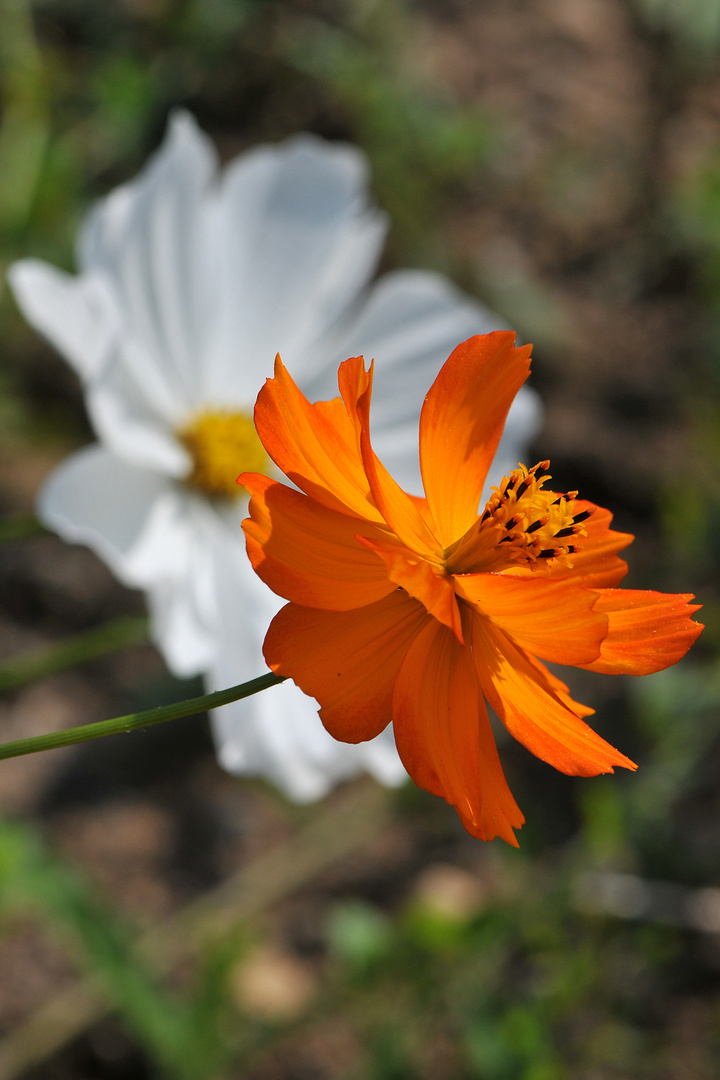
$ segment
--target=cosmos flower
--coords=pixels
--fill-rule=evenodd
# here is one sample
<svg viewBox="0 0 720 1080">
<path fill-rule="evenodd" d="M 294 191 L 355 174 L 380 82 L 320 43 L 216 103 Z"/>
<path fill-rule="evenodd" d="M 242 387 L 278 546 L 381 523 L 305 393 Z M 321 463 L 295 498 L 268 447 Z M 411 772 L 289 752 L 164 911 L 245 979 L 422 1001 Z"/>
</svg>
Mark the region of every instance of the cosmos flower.
<svg viewBox="0 0 720 1080">
<path fill-rule="evenodd" d="M 424 391 L 458 337 L 498 326 L 498 320 L 434 273 L 392 272 L 367 289 L 379 257 L 388 222 L 368 201 L 366 160 L 356 149 L 303 135 L 241 154 L 220 173 L 214 148 L 186 112 L 173 116 L 164 145 L 135 180 L 115 190 L 92 209 L 79 234 L 77 277 L 31 259 L 14 264 L 8 277 L 24 315 L 65 355 L 82 380 L 89 415 L 99 441 L 68 458 L 50 477 L 39 497 L 38 516 L 67 540 L 88 544 L 126 585 L 146 590 L 153 638 L 177 676 L 204 674 L 210 690 L 254 678 L 263 668 L 261 640 L 280 603 L 250 570 L 240 526 L 248 501 L 234 481 L 241 470 L 263 470 L 268 460 L 252 426 L 252 404 L 279 348 L 291 362 L 304 389 L 313 396 L 332 396 L 338 362 L 355 350 L 377 355 L 386 391 L 377 401 L 374 435 L 405 484 L 418 483 L 414 434 Z M 319 797 L 336 781 L 366 768 L 388 784 L 405 778 L 390 733 L 361 747 L 343 746 L 329 737 L 317 718 L 317 706 L 289 683 L 212 713 L 220 762 L 232 772 L 269 776 L 297 800 Z M 539 408 L 528 391 L 509 420 L 503 457 L 515 456 L 536 430 Z"/>
<path fill-rule="evenodd" d="M 258 398 L 254 415 L 258 432 L 270 457 L 300 491 L 256 473 L 239 478 L 251 495 L 249 519 L 244 523 L 249 556 L 259 577 L 289 602 L 274 618 L 263 645 L 268 665 L 319 700 L 322 723 L 335 738 L 353 743 L 376 737 L 392 722 L 400 758 L 417 784 L 453 803 L 467 831 L 485 840 L 499 836 L 516 846 L 515 831 L 524 821 L 503 774 L 484 703 L 488 701 L 512 735 L 533 753 L 567 774 L 589 776 L 635 765 L 584 723 L 592 710 L 573 701 L 566 686 L 541 660 L 610 673 L 645 674 L 665 668 L 683 656 L 702 629 L 690 619 L 693 597 L 615 588 L 628 570 L 618 553 L 634 538 L 610 529 L 611 514 L 571 493 L 561 494 L 546 489 L 548 463 L 511 470 L 478 513 L 480 498 L 510 405 L 528 374 L 530 347 L 516 348 L 514 333 L 497 332 L 472 338 L 455 349 L 426 396 L 420 419 L 420 462 L 425 498 L 406 495 L 373 451 L 370 434 L 371 373 L 359 356 L 339 366 L 340 398 L 312 405 L 299 391 L 280 360 Z"/>
</svg>

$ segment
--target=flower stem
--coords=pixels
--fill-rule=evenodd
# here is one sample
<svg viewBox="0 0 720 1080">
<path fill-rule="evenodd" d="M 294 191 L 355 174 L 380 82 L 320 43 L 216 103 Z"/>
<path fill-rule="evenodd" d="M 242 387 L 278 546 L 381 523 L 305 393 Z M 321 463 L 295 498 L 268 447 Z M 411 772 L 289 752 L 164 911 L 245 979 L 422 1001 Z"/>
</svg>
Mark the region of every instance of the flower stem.
<svg viewBox="0 0 720 1080">
<path fill-rule="evenodd" d="M 245 698 L 284 681 L 284 678 L 271 673 L 266 673 L 260 677 L 227 689 L 175 703 L 58 732 L 17 740 L 0 745 L 0 760 L 79 743 L 110 735 L 128 732 L 172 720 L 197 714 Z"/>
</svg>

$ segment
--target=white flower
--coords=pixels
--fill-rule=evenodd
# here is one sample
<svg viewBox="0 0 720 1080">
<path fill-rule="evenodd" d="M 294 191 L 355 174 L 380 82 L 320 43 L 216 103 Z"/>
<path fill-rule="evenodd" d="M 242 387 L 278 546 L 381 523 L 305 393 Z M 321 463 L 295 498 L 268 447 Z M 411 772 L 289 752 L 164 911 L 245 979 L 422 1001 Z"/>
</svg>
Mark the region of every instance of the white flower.
<svg viewBox="0 0 720 1080">
<path fill-rule="evenodd" d="M 213 690 L 262 674 L 261 644 L 269 622 L 281 603 L 255 576 L 246 557 L 241 526 L 246 500 L 208 493 L 208 468 L 224 463 L 217 419 L 203 427 L 203 417 L 228 412 L 231 434 L 229 492 L 238 473 L 257 466 L 259 446 L 249 421 L 256 396 L 278 352 L 309 399 L 335 397 L 338 362 L 359 352 L 377 361 L 373 443 L 394 476 L 418 491 L 416 432 L 423 395 L 452 348 L 471 334 L 500 328 L 501 322 L 434 273 L 391 272 L 368 289 L 386 232 L 386 218 L 368 203 L 366 159 L 355 149 L 304 135 L 242 154 L 220 173 L 214 148 L 187 113 L 176 113 L 163 145 L 135 180 L 116 189 L 92 210 L 81 229 L 76 277 L 31 259 L 13 265 L 8 277 L 24 315 L 65 355 L 83 381 L 88 411 L 100 441 L 71 456 L 51 475 L 39 497 L 38 516 L 68 541 L 88 544 L 125 584 L 146 590 L 153 637 L 173 672 L 182 677 L 202 673 Z M 320 797 L 337 781 L 366 769 L 387 784 L 398 783 L 405 777 L 389 730 L 372 742 L 355 746 L 334 741 L 320 725 L 316 703 L 287 683 L 211 714 L 220 762 L 232 772 L 267 776 L 298 801 Z M 493 479 L 514 466 L 540 421 L 537 399 L 525 390 L 512 408 Z"/>
</svg>

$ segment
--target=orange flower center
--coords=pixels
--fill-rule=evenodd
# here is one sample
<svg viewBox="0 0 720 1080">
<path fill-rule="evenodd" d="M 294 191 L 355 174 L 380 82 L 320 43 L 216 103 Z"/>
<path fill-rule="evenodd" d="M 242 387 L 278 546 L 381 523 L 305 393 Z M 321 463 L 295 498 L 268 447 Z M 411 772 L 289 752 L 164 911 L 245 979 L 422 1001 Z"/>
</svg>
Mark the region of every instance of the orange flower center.
<svg viewBox="0 0 720 1080">
<path fill-rule="evenodd" d="M 195 419 L 177 434 L 192 457 L 193 465 L 192 470 L 184 482 L 209 496 L 236 499 L 246 494 L 245 489 L 236 482 L 239 474 L 243 472 L 265 472 L 269 460 L 258 436 L 251 417 L 245 413 L 220 410 L 207 410 L 197 415 Z"/>
<path fill-rule="evenodd" d="M 587 510 L 578 511 L 576 505 L 577 491 L 562 495 L 541 489 L 551 477 L 547 472 L 549 461 L 542 461 L 528 470 L 522 463 L 495 488 L 482 514 L 464 536 L 445 552 L 446 569 L 450 574 L 497 572 L 515 565 L 523 565 L 535 570 L 553 560 L 561 560 L 561 565 L 572 568 L 571 556 L 578 548 L 578 539 L 587 535 L 584 523 L 593 511 Z"/>
</svg>

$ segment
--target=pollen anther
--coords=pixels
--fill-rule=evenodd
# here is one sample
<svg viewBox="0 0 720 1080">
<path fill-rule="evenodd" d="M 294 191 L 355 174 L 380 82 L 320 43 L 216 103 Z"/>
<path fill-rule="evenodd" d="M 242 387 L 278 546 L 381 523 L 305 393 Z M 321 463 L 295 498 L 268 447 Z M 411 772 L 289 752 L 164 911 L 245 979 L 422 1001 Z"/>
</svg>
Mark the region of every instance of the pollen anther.
<svg viewBox="0 0 720 1080">
<path fill-rule="evenodd" d="M 246 493 L 236 482 L 239 474 L 243 472 L 263 472 L 267 466 L 268 458 L 255 429 L 251 416 L 241 412 L 231 412 L 224 410 L 209 410 L 199 414 L 177 434 L 192 458 L 192 469 L 184 482 L 211 497 L 236 499 Z"/>
<path fill-rule="evenodd" d="M 566 538 L 576 539 L 587 534 L 583 524 L 593 510 L 583 510 L 575 513 L 577 492 L 570 492 L 565 495 L 543 490 L 545 483 L 550 480 L 549 461 L 542 461 L 529 469 L 521 464 L 494 489 L 482 514 L 461 540 L 445 552 L 445 565 L 449 573 L 496 572 L 514 565 L 524 565 L 534 570 L 547 565 L 549 560 L 562 560 L 569 570 L 573 566 L 568 557 L 577 550 L 577 544 L 567 544 Z"/>
</svg>

